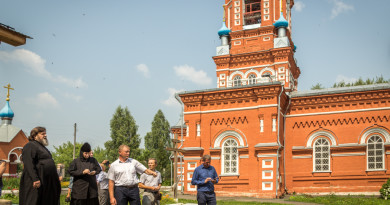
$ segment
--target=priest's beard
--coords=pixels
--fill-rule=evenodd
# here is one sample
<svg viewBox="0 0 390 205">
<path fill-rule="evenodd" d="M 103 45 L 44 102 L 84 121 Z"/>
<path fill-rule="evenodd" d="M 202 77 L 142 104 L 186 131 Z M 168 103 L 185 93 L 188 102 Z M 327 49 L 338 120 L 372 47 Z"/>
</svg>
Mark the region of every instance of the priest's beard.
<svg viewBox="0 0 390 205">
<path fill-rule="evenodd" d="M 37 141 L 43 145 L 46 146 L 50 145 L 49 144 L 48 140 L 43 138 L 44 139 L 36 139 L 36 141 Z"/>
</svg>

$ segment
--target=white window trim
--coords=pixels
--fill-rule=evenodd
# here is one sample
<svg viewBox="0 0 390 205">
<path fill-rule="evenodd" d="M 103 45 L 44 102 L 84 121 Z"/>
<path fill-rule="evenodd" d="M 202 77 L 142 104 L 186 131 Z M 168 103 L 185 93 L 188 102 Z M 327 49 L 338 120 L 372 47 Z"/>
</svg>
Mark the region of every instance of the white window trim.
<svg viewBox="0 0 390 205">
<path fill-rule="evenodd" d="M 368 137 L 367 141 L 366 154 L 366 171 L 381 171 L 386 170 L 385 167 L 385 153 L 384 144 L 385 140 L 379 135 L 373 135 L 369 137 Z M 375 137 L 373 136 L 379 136 L 377 137 L 381 138 L 382 142 L 382 168 L 380 169 L 369 169 L 368 164 L 368 141 L 371 137 Z"/>
<path fill-rule="evenodd" d="M 187 165 L 187 170 L 195 170 L 195 169 L 197 166 L 197 162 L 188 162 Z M 195 166 L 193 167 L 190 166 L 193 164 L 195 164 Z"/>
<path fill-rule="evenodd" d="M 321 138 L 316 139 L 313 144 L 313 173 L 327 173 L 331 172 L 331 156 L 330 149 L 331 143 L 328 139 L 324 137 L 319 137 Z M 316 158 L 315 153 L 315 149 L 316 145 L 314 144 L 320 139 L 325 139 L 328 143 L 328 170 L 326 170 L 316 171 L 315 168 L 316 163 L 315 162 Z"/>
<path fill-rule="evenodd" d="M 231 137 L 230 137 L 226 139 L 222 142 L 222 146 L 221 159 L 222 157 L 221 164 L 221 176 L 235 176 L 239 175 L 239 151 L 238 153 L 239 142 L 235 139 Z M 224 156 L 225 153 L 224 148 L 224 144 L 228 139 L 232 139 L 236 142 L 237 146 L 237 152 L 236 165 L 237 163 L 236 172 L 234 173 L 225 173 Z"/>
</svg>

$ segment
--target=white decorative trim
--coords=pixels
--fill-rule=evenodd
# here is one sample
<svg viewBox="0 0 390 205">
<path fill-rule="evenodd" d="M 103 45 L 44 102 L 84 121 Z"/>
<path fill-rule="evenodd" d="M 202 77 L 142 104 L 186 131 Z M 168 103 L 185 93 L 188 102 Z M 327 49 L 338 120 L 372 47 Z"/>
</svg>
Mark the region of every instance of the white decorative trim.
<svg viewBox="0 0 390 205">
<path fill-rule="evenodd" d="M 187 170 L 195 170 L 195 169 L 197 166 L 197 162 L 188 162 L 187 165 Z M 191 165 L 195 165 L 192 169 L 192 166 Z"/>
<path fill-rule="evenodd" d="M 299 117 L 304 116 L 321 115 L 334 114 L 345 113 L 362 112 L 372 111 L 385 110 L 389 110 L 390 108 L 390 107 L 385 107 L 381 108 L 372 108 L 362 109 L 350 110 L 338 111 L 322 112 L 312 113 L 304 114 L 300 114 L 288 115 L 285 117 Z"/>
<path fill-rule="evenodd" d="M 16 147 L 12 149 L 11 149 L 8 154 L 8 161 L 10 161 L 10 156 L 11 154 L 15 154 L 17 158 L 17 160 L 20 160 L 20 157 L 22 154 L 19 156 L 15 153 L 13 151 L 18 149 L 23 150 L 23 147 Z"/>
<path fill-rule="evenodd" d="M 225 131 L 218 135 L 218 136 L 214 142 L 214 148 L 220 147 L 222 146 L 220 146 L 223 139 L 228 136 L 233 136 L 237 138 L 239 142 L 239 146 L 246 146 L 246 138 L 244 134 L 245 139 L 245 143 L 241 135 L 237 132 L 236 131 L 228 130 L 229 131 Z"/>
<path fill-rule="evenodd" d="M 271 170 L 263 170 L 262 173 L 262 179 L 273 179 L 273 171 Z M 271 173 L 271 176 L 266 176 L 265 174 L 267 173 Z"/>
<path fill-rule="evenodd" d="M 220 160 L 222 158 L 220 157 L 211 157 L 212 160 Z"/>
<path fill-rule="evenodd" d="M 385 137 L 386 142 L 390 142 L 390 137 L 389 133 L 385 130 L 381 128 L 377 127 L 378 128 L 372 128 L 364 132 L 363 136 L 361 138 L 360 143 L 362 144 L 364 143 L 365 145 L 368 136 L 372 135 L 370 134 L 378 133 L 382 135 L 384 136 L 382 137 Z"/>
<path fill-rule="evenodd" d="M 284 64 L 288 63 L 290 66 L 289 62 L 287 61 L 283 61 L 285 62 L 278 62 L 271 64 L 263 65 L 253 66 L 238 68 L 231 68 L 233 69 L 227 68 L 223 69 L 219 69 L 216 71 L 233 71 L 244 70 L 254 68 L 268 67 L 272 67 L 276 65 L 283 64 Z M 266 51 L 268 50 L 264 50 L 262 51 Z M 268 35 L 270 34 L 265 34 Z"/>
<path fill-rule="evenodd" d="M 279 155 L 275 154 L 262 154 L 264 155 L 258 154 L 257 157 L 259 158 L 272 157 L 276 157 Z M 280 155 L 279 156 L 280 158 Z"/>
<path fill-rule="evenodd" d="M 262 182 L 262 190 L 266 191 L 269 190 L 273 190 L 273 182 Z M 266 185 L 270 185 L 269 189 L 268 187 L 267 189 Z"/>
<path fill-rule="evenodd" d="M 249 158 L 249 155 L 240 155 L 239 158 L 241 159 L 245 159 Z"/>
<path fill-rule="evenodd" d="M 301 159 L 312 158 L 312 155 L 304 155 L 302 156 L 294 156 L 291 158 L 296 159 Z"/>
<path fill-rule="evenodd" d="M 387 171 L 387 169 L 373 169 L 369 170 L 366 170 L 366 172 L 379 171 Z"/>
<path fill-rule="evenodd" d="M 196 191 L 197 189 L 196 185 L 195 184 L 195 188 L 191 188 L 191 186 L 193 186 L 190 181 L 189 183 L 188 181 L 187 186 L 187 191 Z"/>
<path fill-rule="evenodd" d="M 228 78 L 231 82 L 233 79 L 233 77 L 237 76 L 235 75 L 240 75 L 242 79 L 246 76 L 245 75 L 243 72 L 239 71 L 234 71 L 236 72 L 231 73 Z"/>
<path fill-rule="evenodd" d="M 273 159 L 263 159 L 262 162 L 262 168 L 273 168 Z M 266 162 L 271 162 L 271 164 L 270 165 L 266 165 Z"/>
<path fill-rule="evenodd" d="M 386 152 L 387 155 L 390 154 L 390 152 Z"/>
<path fill-rule="evenodd" d="M 215 110 L 201 111 L 185 112 L 183 113 L 186 114 L 194 114 L 207 113 L 222 112 L 235 111 L 242 110 L 255 109 L 260 108 L 273 107 L 277 107 L 277 104 L 271 104 L 267 105 L 262 105 L 247 107 L 236 108 L 222 109 Z"/>
<path fill-rule="evenodd" d="M 365 153 L 345 153 L 341 154 L 331 154 L 332 157 L 337 157 L 352 156 L 364 156 L 367 154 Z"/>
<path fill-rule="evenodd" d="M 192 180 L 191 174 L 193 174 L 193 172 L 187 172 L 187 181 Z"/>
<path fill-rule="evenodd" d="M 202 158 L 200 157 L 184 157 L 184 160 L 199 160 Z"/>
<path fill-rule="evenodd" d="M 218 176 L 239 176 L 241 175 L 237 173 L 235 174 L 224 174 L 222 173 Z"/>
<path fill-rule="evenodd" d="M 335 137 L 329 132 L 327 131 L 321 130 L 323 131 L 318 131 L 311 135 L 308 140 L 306 146 L 307 148 L 312 147 L 313 141 L 316 138 L 320 136 L 325 136 L 331 141 L 331 145 L 337 145 Z"/>
</svg>

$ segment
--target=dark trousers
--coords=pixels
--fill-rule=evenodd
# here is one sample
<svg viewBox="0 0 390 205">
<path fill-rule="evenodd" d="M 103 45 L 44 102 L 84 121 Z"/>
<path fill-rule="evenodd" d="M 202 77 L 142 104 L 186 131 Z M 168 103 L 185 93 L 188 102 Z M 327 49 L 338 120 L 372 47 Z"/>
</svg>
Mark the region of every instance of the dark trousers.
<svg viewBox="0 0 390 205">
<path fill-rule="evenodd" d="M 119 187 L 115 187 L 114 196 L 118 205 L 128 205 L 129 202 L 130 204 L 131 205 L 141 205 L 140 201 L 140 197 L 138 185 L 132 188 L 124 187 L 117 186 Z"/>
<path fill-rule="evenodd" d="M 197 193 L 197 197 L 198 205 L 216 205 L 217 203 L 216 204 L 216 199 L 215 192 L 202 192 L 198 191 Z"/>
</svg>

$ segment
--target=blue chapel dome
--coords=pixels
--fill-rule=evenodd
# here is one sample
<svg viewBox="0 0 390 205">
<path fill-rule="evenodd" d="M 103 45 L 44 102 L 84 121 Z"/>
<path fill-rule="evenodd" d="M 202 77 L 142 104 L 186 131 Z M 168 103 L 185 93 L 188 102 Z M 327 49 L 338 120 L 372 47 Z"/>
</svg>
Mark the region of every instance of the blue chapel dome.
<svg viewBox="0 0 390 205">
<path fill-rule="evenodd" d="M 222 26 L 218 31 L 218 35 L 221 36 L 226 35 L 230 35 L 228 34 L 232 31 L 226 27 L 225 22 L 222 22 Z"/>
<path fill-rule="evenodd" d="M 288 21 L 284 18 L 283 13 L 282 11 L 280 17 L 273 25 L 277 28 L 282 27 L 288 27 Z"/>
<path fill-rule="evenodd" d="M 12 118 L 14 117 L 14 113 L 11 108 L 9 104 L 9 101 L 6 101 L 6 105 L 1 109 L 0 113 L 0 117 L 3 118 Z"/>
</svg>

